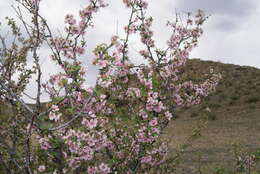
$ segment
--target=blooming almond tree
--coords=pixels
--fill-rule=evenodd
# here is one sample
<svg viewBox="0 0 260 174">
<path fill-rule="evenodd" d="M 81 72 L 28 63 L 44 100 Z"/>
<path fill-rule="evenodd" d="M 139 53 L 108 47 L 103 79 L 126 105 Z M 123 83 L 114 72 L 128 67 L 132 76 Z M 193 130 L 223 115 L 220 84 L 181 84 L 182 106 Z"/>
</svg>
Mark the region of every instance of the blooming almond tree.
<svg viewBox="0 0 260 174">
<path fill-rule="evenodd" d="M 176 14 L 175 22 L 167 22 L 171 35 L 166 43 L 167 49 L 159 49 L 155 44 L 151 27 L 154 18 L 145 16 L 148 5 L 145 0 L 123 0 L 123 3 L 130 12 L 129 23 L 125 27 L 125 37 L 112 36 L 110 42 L 97 45 L 93 52 L 92 63 L 99 68 L 96 86 L 92 88 L 85 87 L 86 68 L 79 59 L 85 56 L 87 28 L 93 27 L 94 13 L 108 6 L 103 0 L 89 0 L 84 8 L 80 10 L 78 18 L 68 13 L 65 17 L 65 29 L 64 34 L 54 35 L 46 20 L 39 12 L 41 2 L 37 0 L 16 0 L 18 5 L 15 10 L 26 31 L 23 35 L 13 19 L 7 19 L 14 38 L 12 44 L 5 44 L 6 36 L 1 36 L 0 63 L 0 96 L 2 101 L 14 107 L 11 114 L 4 118 L 1 124 L 0 149 L 0 170 L 7 174 L 14 173 L 57 173 L 61 174 L 72 173 L 106 174 L 111 173 L 167 173 L 167 142 L 160 141 L 160 135 L 171 119 L 177 106 L 187 106 L 198 104 L 202 98 L 214 90 L 219 80 L 220 76 L 211 72 L 203 83 L 197 84 L 181 78 L 180 68 L 184 66 L 192 49 L 197 46 L 198 39 L 203 33 L 201 26 L 207 18 L 200 9 L 195 16 L 188 14 L 185 19 Z M 52 75 L 46 83 L 42 81 L 42 68 L 39 63 L 41 59 L 38 52 L 43 45 L 47 45 L 51 51 L 51 58 L 61 70 L 58 74 Z M 145 59 L 148 64 L 133 64 L 128 48 L 131 35 L 138 35 L 145 49 L 139 51 L 140 55 L 140 62 Z M 26 94 L 25 89 L 33 74 L 36 75 L 37 88 L 34 98 L 36 105 L 32 106 L 23 101 L 21 97 Z M 46 105 L 41 102 L 41 93 L 48 93 L 50 100 Z M 22 10 L 26 10 L 31 19 L 31 23 L 26 22 Z M 33 68 L 26 68 L 29 57 L 34 60 Z"/>
</svg>

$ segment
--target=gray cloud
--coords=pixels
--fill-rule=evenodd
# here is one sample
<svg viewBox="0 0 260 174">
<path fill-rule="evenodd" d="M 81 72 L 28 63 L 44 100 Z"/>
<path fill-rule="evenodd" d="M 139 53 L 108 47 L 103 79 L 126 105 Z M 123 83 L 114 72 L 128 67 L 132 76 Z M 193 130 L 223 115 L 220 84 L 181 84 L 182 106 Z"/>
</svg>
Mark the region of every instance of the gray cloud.
<svg viewBox="0 0 260 174">
<path fill-rule="evenodd" d="M 256 3 L 254 1 L 236 0 L 178 0 L 176 6 L 177 4 L 177 8 L 184 9 L 182 10 L 194 11 L 198 9 L 203 9 L 207 13 L 215 15 L 229 15 L 239 17 L 241 17 L 249 15 L 255 8 Z"/>
<path fill-rule="evenodd" d="M 237 28 L 240 24 L 242 20 L 245 20 L 250 16 L 255 13 L 259 3 L 257 1 L 251 0 L 247 1 L 243 0 L 178 0 L 176 4 L 176 7 L 181 10 L 194 12 L 198 9 L 203 9 L 206 13 L 216 17 L 216 19 L 212 27 L 216 29 L 216 30 L 220 30 L 227 31 L 236 30 Z"/>
</svg>

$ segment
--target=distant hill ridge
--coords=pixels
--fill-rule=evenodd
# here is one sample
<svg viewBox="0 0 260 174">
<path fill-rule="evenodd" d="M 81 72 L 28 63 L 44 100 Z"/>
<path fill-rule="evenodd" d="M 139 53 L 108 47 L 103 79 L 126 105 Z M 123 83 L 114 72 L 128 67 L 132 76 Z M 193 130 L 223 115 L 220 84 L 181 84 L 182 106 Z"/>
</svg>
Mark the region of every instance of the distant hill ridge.
<svg viewBox="0 0 260 174">
<path fill-rule="evenodd" d="M 222 77 L 219 84 L 216 89 L 216 91 L 211 94 L 201 103 L 199 108 L 202 109 L 206 107 L 210 107 L 213 111 L 215 110 L 222 109 L 227 110 L 231 109 L 236 106 L 238 106 L 241 108 L 239 110 L 244 108 L 251 107 L 254 105 L 260 104 L 260 69 L 248 66 L 242 66 L 231 64 L 226 64 L 218 62 L 208 61 L 204 61 L 197 59 L 190 59 L 184 69 L 186 78 L 192 80 L 200 79 L 205 73 L 209 73 L 209 69 L 213 68 L 215 73 L 221 73 Z"/>
</svg>

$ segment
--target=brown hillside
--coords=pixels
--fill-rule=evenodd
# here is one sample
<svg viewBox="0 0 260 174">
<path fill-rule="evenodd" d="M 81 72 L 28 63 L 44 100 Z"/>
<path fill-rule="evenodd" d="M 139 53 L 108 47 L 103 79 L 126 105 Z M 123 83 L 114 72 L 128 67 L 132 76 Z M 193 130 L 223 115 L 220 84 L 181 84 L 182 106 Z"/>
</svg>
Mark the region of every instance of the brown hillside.
<svg viewBox="0 0 260 174">
<path fill-rule="evenodd" d="M 222 78 L 215 92 L 209 96 L 199 105 L 188 108 L 179 108 L 176 114 L 178 118 L 171 122 L 166 131 L 166 137 L 170 142 L 171 151 L 173 155 L 183 144 L 189 145 L 184 151 L 183 156 L 180 161 L 180 165 L 177 173 L 211 173 L 215 170 L 222 170 L 221 168 L 234 171 L 236 162 L 234 152 L 240 148 L 239 154 L 253 152 L 260 148 L 260 70 L 252 67 L 227 64 L 209 61 L 203 61 L 196 59 L 189 61 L 185 69 L 188 77 L 192 79 L 200 79 L 200 76 L 208 72 L 210 68 L 214 68 L 214 72 L 222 74 Z M 190 139 L 189 137 L 197 132 L 199 135 L 197 139 Z M 260 164 L 256 168 L 260 174 Z M 198 129 L 202 130 L 198 133 Z"/>
</svg>

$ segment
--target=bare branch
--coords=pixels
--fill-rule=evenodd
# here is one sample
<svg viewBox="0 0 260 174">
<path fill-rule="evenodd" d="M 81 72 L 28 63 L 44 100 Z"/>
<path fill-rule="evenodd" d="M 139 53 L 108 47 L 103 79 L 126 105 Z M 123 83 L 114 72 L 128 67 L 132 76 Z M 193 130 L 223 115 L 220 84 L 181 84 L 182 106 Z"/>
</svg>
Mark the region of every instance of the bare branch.
<svg viewBox="0 0 260 174">
<path fill-rule="evenodd" d="M 0 34 L 0 38 L 2 45 L 2 51 L 0 57 L 1 55 L 0 59 L 0 63 L 3 65 L 4 65 L 4 61 L 6 60 L 4 60 L 7 50 L 5 39 L 5 37 L 2 37 Z"/>
<path fill-rule="evenodd" d="M 32 108 L 27 105 L 29 104 L 27 104 L 15 94 L 12 90 L 13 89 L 8 88 L 4 83 L 3 79 L 0 75 L 0 85 L 2 88 L 3 89 L 7 91 L 10 95 L 20 103 L 21 103 L 22 106 L 28 111 L 32 114 L 33 114 L 34 116 L 35 112 Z"/>
<path fill-rule="evenodd" d="M 81 116 L 82 116 L 83 113 L 81 112 L 77 114 L 71 119 L 71 120 L 59 126 L 47 129 L 50 131 L 55 131 L 60 129 L 65 128 L 68 126 L 75 120 Z"/>
</svg>

